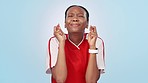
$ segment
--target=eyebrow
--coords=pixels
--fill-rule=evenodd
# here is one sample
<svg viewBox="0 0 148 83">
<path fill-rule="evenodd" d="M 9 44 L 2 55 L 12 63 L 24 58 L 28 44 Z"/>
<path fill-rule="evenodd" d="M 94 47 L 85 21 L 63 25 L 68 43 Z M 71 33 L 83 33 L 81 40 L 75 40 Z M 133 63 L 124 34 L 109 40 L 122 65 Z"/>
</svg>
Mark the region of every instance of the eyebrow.
<svg viewBox="0 0 148 83">
<path fill-rule="evenodd" d="M 68 15 L 71 14 L 75 14 L 73 13 L 68 13 Z M 80 14 L 84 15 L 84 13 L 77 13 Z"/>
</svg>

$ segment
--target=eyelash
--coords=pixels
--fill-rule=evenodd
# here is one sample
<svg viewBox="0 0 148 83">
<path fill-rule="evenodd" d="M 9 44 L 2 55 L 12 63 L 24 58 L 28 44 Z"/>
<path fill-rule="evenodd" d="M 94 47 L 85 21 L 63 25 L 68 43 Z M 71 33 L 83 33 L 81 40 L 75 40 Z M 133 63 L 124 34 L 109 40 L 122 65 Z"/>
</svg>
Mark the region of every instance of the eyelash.
<svg viewBox="0 0 148 83">
<path fill-rule="evenodd" d="M 81 17 L 85 17 L 83 16 L 78 16 Z"/>
<path fill-rule="evenodd" d="M 72 17 L 72 15 L 67 16 L 70 17 Z"/>
<path fill-rule="evenodd" d="M 74 17 L 71 15 L 67 16 L 70 17 Z M 83 16 L 77 16 L 80 17 L 85 17 Z"/>
</svg>

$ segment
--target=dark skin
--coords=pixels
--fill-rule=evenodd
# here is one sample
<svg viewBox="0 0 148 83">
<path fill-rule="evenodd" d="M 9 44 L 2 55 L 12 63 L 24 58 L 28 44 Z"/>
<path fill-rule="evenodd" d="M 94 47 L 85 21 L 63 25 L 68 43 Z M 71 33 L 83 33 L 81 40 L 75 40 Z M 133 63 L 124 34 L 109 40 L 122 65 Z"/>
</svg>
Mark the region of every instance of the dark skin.
<svg viewBox="0 0 148 83">
<path fill-rule="evenodd" d="M 65 22 L 65 27 L 67 28 L 69 36 L 69 39 L 75 43 L 77 45 L 80 43 L 83 37 L 84 32 L 85 28 L 89 27 L 88 26 L 88 23 L 86 18 L 86 14 L 83 9 L 82 9 L 78 7 L 72 7 L 72 9 L 71 7 L 67 13 L 66 19 Z"/>
<path fill-rule="evenodd" d="M 72 7 L 68 10 L 67 15 L 65 21 L 65 27 L 66 27 L 68 32 L 69 38 L 74 44 L 78 45 L 82 40 L 84 34 L 85 28 L 88 28 L 88 22 L 86 17 L 86 13 L 82 8 L 75 6 L 76 7 Z M 58 57 L 57 62 L 55 66 L 52 70 L 52 74 L 55 80 L 59 83 L 64 83 L 66 79 L 67 75 L 67 68 L 66 64 L 64 48 L 65 42 L 65 35 L 63 31 L 61 29 L 59 23 L 58 25 L 54 27 L 54 34 L 56 38 L 57 38 L 59 42 L 59 46 Z M 92 53 L 90 53 L 89 61 L 88 62 L 88 66 L 87 66 L 85 78 L 87 83 L 97 83 L 97 81 L 100 77 L 100 72 L 97 67 L 96 58 L 96 54 Z M 90 49 L 96 49 L 97 32 L 96 27 L 94 26 L 90 26 L 90 32 L 88 34 L 88 41 Z M 65 72 L 60 72 L 60 71 L 64 71 Z"/>
</svg>

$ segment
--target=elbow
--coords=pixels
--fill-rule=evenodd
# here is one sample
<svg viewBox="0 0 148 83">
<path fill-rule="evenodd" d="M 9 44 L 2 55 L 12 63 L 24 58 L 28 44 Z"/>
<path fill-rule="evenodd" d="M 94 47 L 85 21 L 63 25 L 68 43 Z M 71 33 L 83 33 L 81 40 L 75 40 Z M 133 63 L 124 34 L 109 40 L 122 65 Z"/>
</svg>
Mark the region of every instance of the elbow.
<svg viewBox="0 0 148 83">
<path fill-rule="evenodd" d="M 87 76 L 86 76 L 85 80 L 86 78 L 86 83 L 97 83 L 98 79 L 99 81 L 100 75 L 99 73 L 98 75 L 89 76 L 91 75 Z"/>
<path fill-rule="evenodd" d="M 53 77 L 56 81 L 58 83 L 65 83 L 67 77 L 67 73 L 64 73 L 60 74 L 54 74 Z"/>
<path fill-rule="evenodd" d="M 66 76 L 56 76 L 56 78 L 55 79 L 57 83 L 65 83 L 66 79 Z"/>
<path fill-rule="evenodd" d="M 97 80 L 91 79 L 86 79 L 86 83 L 97 83 Z"/>
<path fill-rule="evenodd" d="M 54 79 L 55 79 L 57 83 L 65 83 L 67 76 L 67 71 L 61 73 L 61 72 L 62 71 L 58 72 L 53 69 L 52 70 L 52 75 Z"/>
</svg>

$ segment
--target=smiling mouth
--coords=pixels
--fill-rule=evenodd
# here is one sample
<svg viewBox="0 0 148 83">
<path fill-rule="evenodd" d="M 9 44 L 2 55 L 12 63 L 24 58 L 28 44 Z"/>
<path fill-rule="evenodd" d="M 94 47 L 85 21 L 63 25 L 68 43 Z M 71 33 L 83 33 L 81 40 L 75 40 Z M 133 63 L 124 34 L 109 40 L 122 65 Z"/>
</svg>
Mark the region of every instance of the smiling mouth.
<svg viewBox="0 0 148 83">
<path fill-rule="evenodd" d="M 80 24 L 70 24 L 70 26 L 76 27 L 80 26 Z"/>
</svg>

